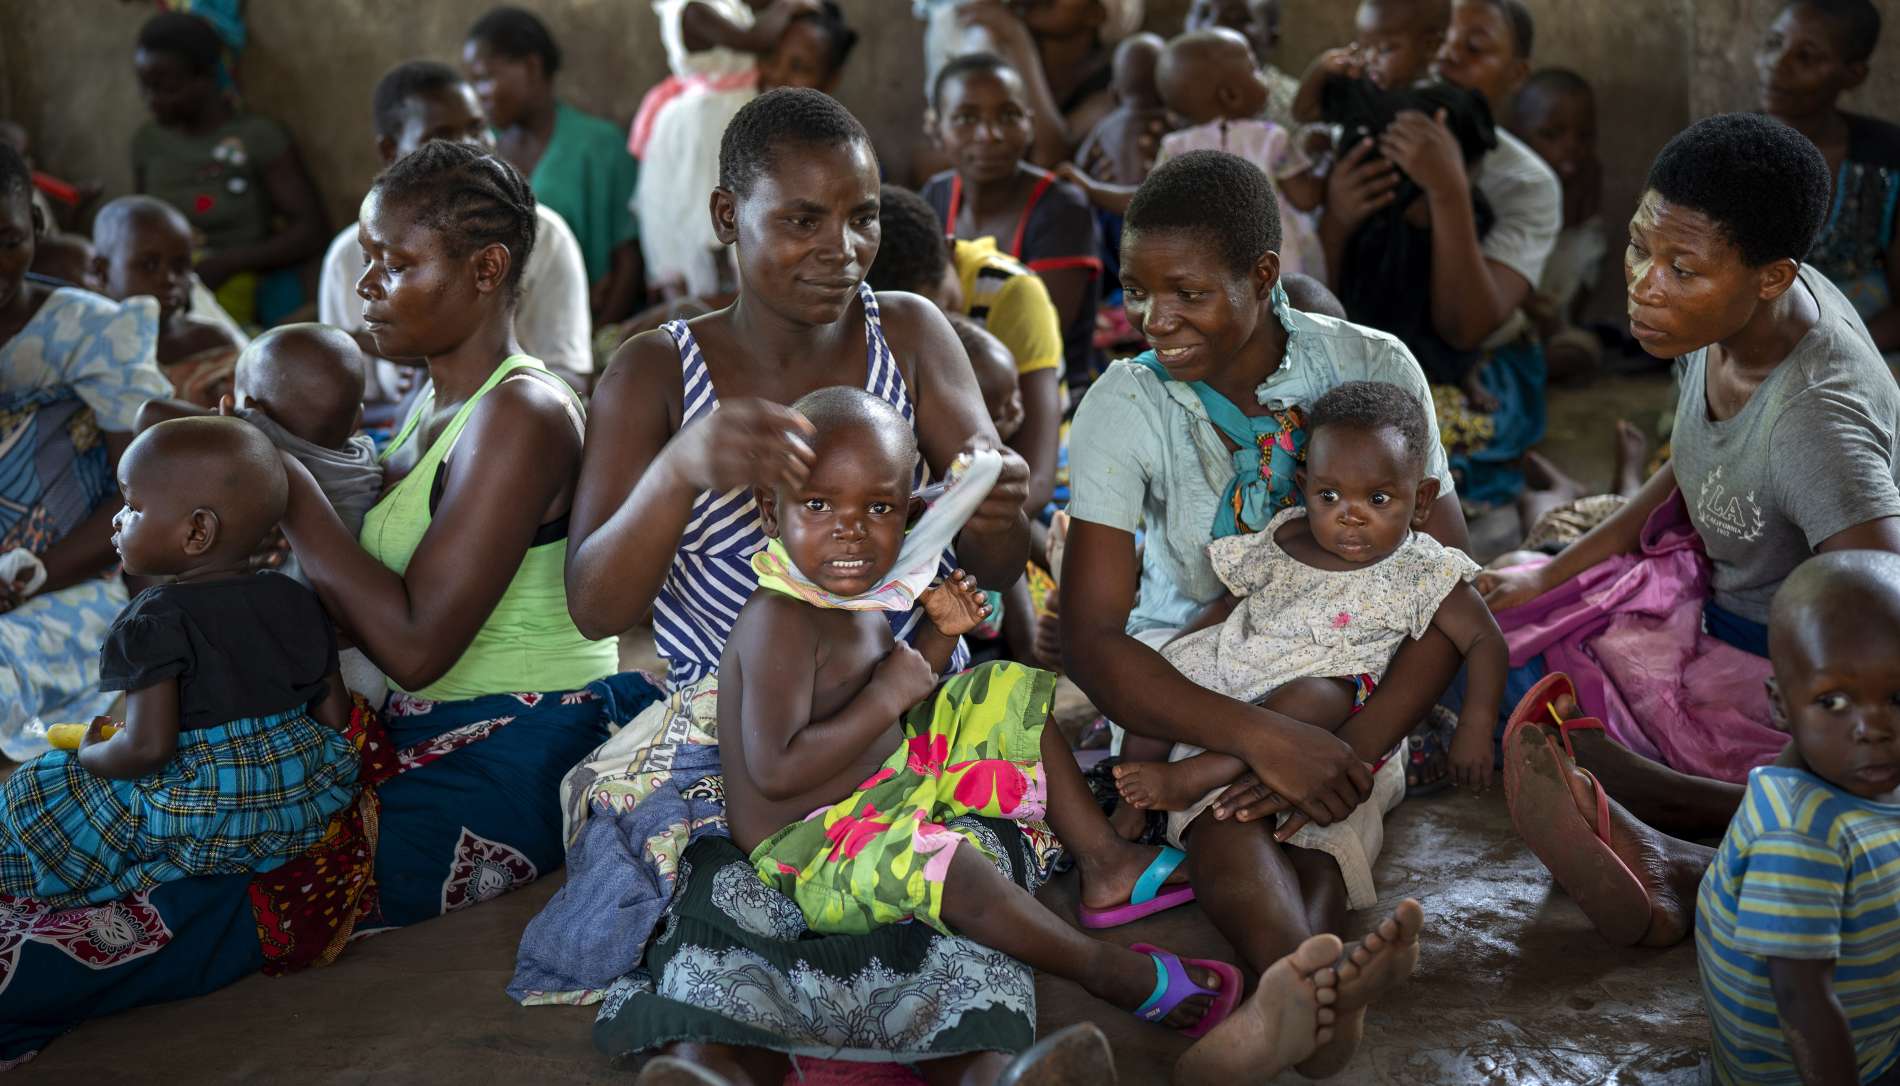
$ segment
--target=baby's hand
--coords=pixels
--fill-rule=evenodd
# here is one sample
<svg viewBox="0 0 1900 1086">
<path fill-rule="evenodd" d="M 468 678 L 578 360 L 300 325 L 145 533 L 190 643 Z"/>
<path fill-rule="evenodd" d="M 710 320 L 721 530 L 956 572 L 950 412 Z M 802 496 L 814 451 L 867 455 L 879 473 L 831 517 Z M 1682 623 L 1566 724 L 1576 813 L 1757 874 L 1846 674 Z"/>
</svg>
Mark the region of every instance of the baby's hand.
<svg viewBox="0 0 1900 1086">
<path fill-rule="evenodd" d="M 1461 720 L 1454 734 L 1450 748 L 1450 754 L 1455 784 L 1460 787 L 1468 787 L 1475 793 L 1483 793 L 1491 782 L 1494 769 L 1492 733 L 1495 714 L 1482 719 Z"/>
<path fill-rule="evenodd" d="M 930 695 L 937 685 L 937 674 L 925 657 L 905 641 L 895 641 L 889 654 L 878 664 L 871 685 L 889 697 L 893 706 L 893 715 L 907 711 Z"/>
<path fill-rule="evenodd" d="M 1315 63 L 1315 67 L 1325 75 L 1357 78 L 1363 74 L 1364 66 L 1360 48 L 1355 44 L 1335 48 L 1322 53 Z"/>
<path fill-rule="evenodd" d="M 960 636 L 974 629 L 988 617 L 991 611 L 986 594 L 977 584 L 973 576 L 960 569 L 919 596 L 919 601 L 925 608 L 927 616 L 940 633 L 949 637 Z"/>
<path fill-rule="evenodd" d="M 106 742 L 116 734 L 118 729 L 109 716 L 100 715 L 93 718 L 88 725 L 80 741 L 79 749 L 84 749 L 96 744 Z"/>
</svg>

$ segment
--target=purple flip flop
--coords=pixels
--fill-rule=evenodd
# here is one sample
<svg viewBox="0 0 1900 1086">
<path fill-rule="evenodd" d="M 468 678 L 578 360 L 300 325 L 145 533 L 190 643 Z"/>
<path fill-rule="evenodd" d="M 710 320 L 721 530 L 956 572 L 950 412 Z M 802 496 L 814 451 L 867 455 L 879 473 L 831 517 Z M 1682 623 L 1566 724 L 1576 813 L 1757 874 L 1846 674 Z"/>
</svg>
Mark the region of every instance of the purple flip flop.
<svg viewBox="0 0 1900 1086">
<path fill-rule="evenodd" d="M 1124 925 L 1187 903 L 1195 899 L 1195 891 L 1188 885 L 1166 886 L 1167 880 L 1187 857 L 1181 850 L 1164 846 L 1157 854 L 1137 881 L 1127 903 L 1106 908 L 1078 907 L 1078 917 L 1083 928 L 1102 929 Z"/>
<path fill-rule="evenodd" d="M 1206 1034 L 1232 1013 L 1239 1000 L 1242 988 L 1242 978 L 1238 969 L 1229 963 L 1205 959 L 1184 959 L 1173 953 L 1144 943 L 1135 943 L 1128 949 L 1147 954 L 1155 963 L 1157 982 L 1153 993 L 1133 1014 L 1146 1021 L 1158 1024 L 1183 1001 L 1196 995 L 1213 996 L 1213 1002 L 1206 1015 L 1194 1025 L 1176 1031 L 1189 1038 L 1197 1039 Z M 1221 984 L 1219 990 L 1202 987 L 1188 976 L 1184 965 L 1193 965 L 1210 970 L 1220 977 Z"/>
</svg>

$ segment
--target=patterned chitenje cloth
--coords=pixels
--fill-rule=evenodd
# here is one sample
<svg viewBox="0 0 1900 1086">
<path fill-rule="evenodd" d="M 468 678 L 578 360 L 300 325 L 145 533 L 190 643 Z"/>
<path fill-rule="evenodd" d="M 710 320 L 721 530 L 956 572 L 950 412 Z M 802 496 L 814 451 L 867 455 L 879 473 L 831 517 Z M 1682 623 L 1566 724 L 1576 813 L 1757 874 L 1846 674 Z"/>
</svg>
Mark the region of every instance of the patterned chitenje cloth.
<svg viewBox="0 0 1900 1086">
<path fill-rule="evenodd" d="M 395 698 L 381 716 L 359 701 L 344 739 L 360 753 L 362 792 L 333 816 L 309 850 L 268 872 L 205 876 L 172 881 L 108 903 L 61 910 L 35 900 L 0 895 L 0 1066 L 22 1059 L 81 1021 L 136 1006 L 203 994 L 262 969 L 275 974 L 333 960 L 350 939 L 478 903 L 519 887 L 563 861 L 559 785 L 562 775 L 605 737 L 608 722 L 625 722 L 660 695 L 649 679 L 627 672 L 570 692 L 509 694 L 442 703 Z"/>
<path fill-rule="evenodd" d="M 1461 388 L 1435 384 L 1431 389 L 1441 436 L 1457 486 L 1459 498 L 1472 507 L 1486 507 L 1511 501 L 1526 487 L 1519 463 L 1526 451 L 1543 439 L 1546 423 L 1545 391 L 1547 368 L 1542 345 L 1526 340 L 1496 348 L 1481 360 L 1480 382 L 1498 403 L 1496 410 L 1480 411 Z"/>
<path fill-rule="evenodd" d="M 885 925 L 867 934 L 825 935 L 810 930 L 797 903 L 762 883 L 746 855 L 725 836 L 707 835 L 693 841 L 679 860 L 678 889 L 667 905 L 640 967 L 607 988 L 594 1029 L 596 1046 L 614 1058 L 653 1050 L 678 1040 L 750 1046 L 795 1055 L 873 1063 L 912 1063 L 983 1051 L 1017 1052 L 1035 1040 L 1036 1007 L 1033 971 L 1005 955 L 919 923 Z M 964 815 L 946 824 L 953 833 L 970 837 L 1005 876 L 1032 893 L 1040 886 L 1044 871 L 1019 823 Z"/>
<path fill-rule="evenodd" d="M 103 903 L 171 881 L 197 876 L 268 870 L 317 842 L 331 816 L 353 800 L 357 770 L 356 752 L 341 735 L 298 710 L 179 732 L 175 754 L 160 771 L 127 781 L 98 776 L 80 764 L 78 751 L 55 750 L 25 763 L 6 781 L 0 815 L 0 893 L 32 898 L 56 907 Z"/>
<path fill-rule="evenodd" d="M 761 880 L 797 903 L 811 929 L 829 934 L 866 933 L 877 927 L 915 919 L 950 935 L 941 918 L 943 887 L 953 853 L 965 841 L 982 850 L 986 845 L 975 833 L 953 831 L 945 825 L 963 814 L 1025 822 L 1044 818 L 1047 790 L 1041 762 L 1041 736 L 1050 711 L 1056 680 L 1054 674 L 1009 662 L 992 662 L 948 679 L 930 699 L 909 710 L 901 724 L 904 741 L 852 795 L 776 832 L 756 847 L 750 857 Z"/>
</svg>

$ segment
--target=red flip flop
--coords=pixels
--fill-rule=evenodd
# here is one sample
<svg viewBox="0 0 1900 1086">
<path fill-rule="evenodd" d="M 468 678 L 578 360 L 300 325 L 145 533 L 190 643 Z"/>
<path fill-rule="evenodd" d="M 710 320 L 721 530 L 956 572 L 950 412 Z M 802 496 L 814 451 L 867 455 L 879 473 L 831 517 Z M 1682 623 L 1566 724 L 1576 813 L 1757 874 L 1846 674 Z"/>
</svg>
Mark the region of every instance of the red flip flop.
<svg viewBox="0 0 1900 1086">
<path fill-rule="evenodd" d="M 1514 733 L 1533 723 L 1540 724 L 1547 718 L 1553 722 L 1558 722 L 1554 704 L 1558 697 L 1567 694 L 1575 700 L 1575 685 L 1566 673 L 1551 672 L 1534 684 L 1522 697 L 1510 715 L 1500 741 L 1500 750 L 1508 750 Z M 1503 769 L 1505 795 L 1508 803 L 1516 795 L 1517 777 L 1511 759 L 1506 757 Z"/>
<path fill-rule="evenodd" d="M 1596 799 L 1595 820 L 1586 822 L 1563 775 L 1573 768 L 1548 734 L 1520 729 L 1504 747 L 1507 772 L 1516 765 L 1516 794 L 1508 800 L 1513 824 L 1522 839 L 1607 940 L 1621 947 L 1639 943 L 1650 925 L 1651 901 L 1647 889 L 1609 845 L 1610 822 L 1609 796 L 1587 770 Z"/>
</svg>

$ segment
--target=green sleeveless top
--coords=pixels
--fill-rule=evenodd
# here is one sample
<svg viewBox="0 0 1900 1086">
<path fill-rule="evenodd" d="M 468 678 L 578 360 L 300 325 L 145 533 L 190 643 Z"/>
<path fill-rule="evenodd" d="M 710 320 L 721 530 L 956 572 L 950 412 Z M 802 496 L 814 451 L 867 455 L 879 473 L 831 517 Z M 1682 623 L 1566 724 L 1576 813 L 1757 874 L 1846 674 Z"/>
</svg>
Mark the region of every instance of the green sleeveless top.
<svg viewBox="0 0 1900 1086">
<path fill-rule="evenodd" d="M 556 692 L 577 689 L 618 670 L 617 638 L 589 641 L 574 626 L 567 607 L 564 577 L 566 538 L 530 547 L 505 592 L 464 653 L 443 677 L 412 695 L 429 700 L 448 701 L 511 692 Z M 449 456 L 477 403 L 498 384 L 523 370 L 548 371 L 540 361 L 524 354 L 507 358 L 457 412 L 433 444 L 420 452 L 407 476 L 365 515 L 359 539 L 366 552 L 401 575 L 432 522 L 431 491 L 441 465 Z M 433 391 L 420 400 L 382 456 L 385 461 L 414 438 L 418 426 L 433 405 Z M 582 424 L 578 398 L 563 384 L 577 430 Z"/>
</svg>

